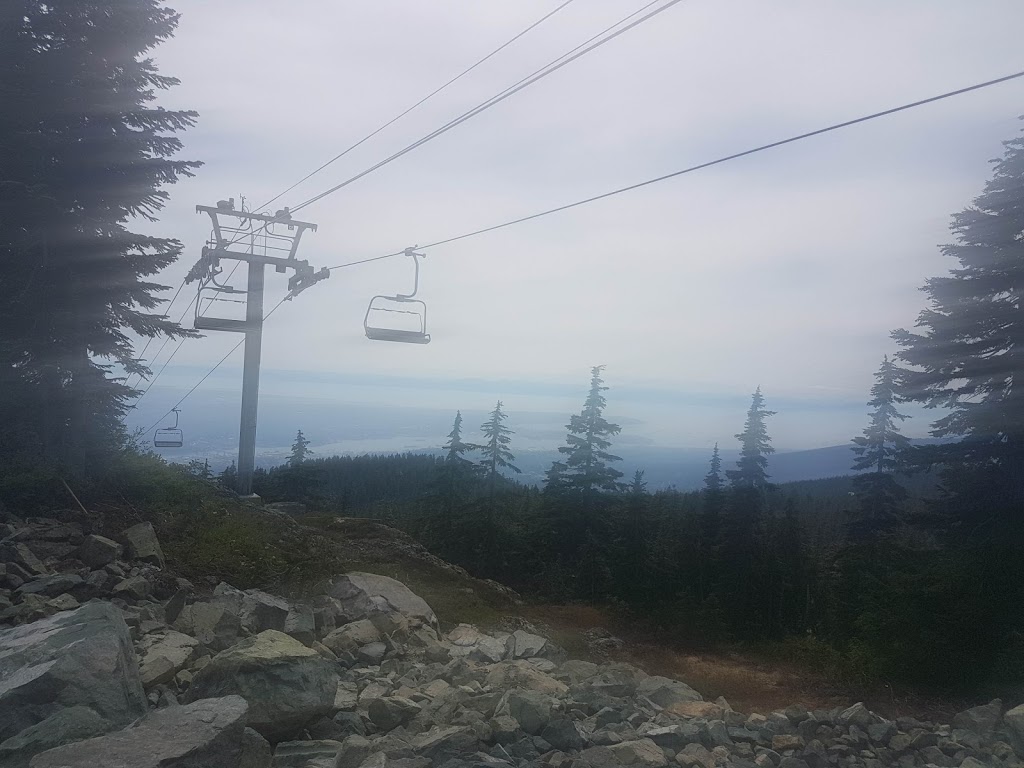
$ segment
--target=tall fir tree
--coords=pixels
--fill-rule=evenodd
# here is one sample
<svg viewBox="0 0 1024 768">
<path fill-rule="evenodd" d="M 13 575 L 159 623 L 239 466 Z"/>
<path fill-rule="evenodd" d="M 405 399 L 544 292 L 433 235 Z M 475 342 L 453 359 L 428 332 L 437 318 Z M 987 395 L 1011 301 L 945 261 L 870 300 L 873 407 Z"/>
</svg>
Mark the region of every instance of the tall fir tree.
<svg viewBox="0 0 1024 768">
<path fill-rule="evenodd" d="M 858 455 L 851 468 L 859 473 L 852 482 L 858 504 L 848 528 L 853 541 L 871 540 L 896 528 L 903 515 L 907 493 L 894 477 L 896 471 L 905 465 L 911 443 L 899 430 L 898 424 L 909 417 L 898 412 L 896 405 L 901 373 L 887 355 L 875 376 L 876 381 L 871 390 L 871 400 L 867 403 L 872 409 L 869 425 L 860 436 L 854 438 L 852 450 Z"/>
<path fill-rule="evenodd" d="M 734 489 L 750 489 L 765 491 L 769 486 L 769 476 L 767 472 L 768 456 L 774 452 L 767 431 L 767 418 L 776 414 L 764 408 L 764 398 L 758 386 L 753 396 L 743 431 L 735 436 L 741 443 L 741 453 L 735 470 L 727 470 L 726 474 Z"/>
<path fill-rule="evenodd" d="M 479 462 L 481 467 L 486 473 L 492 505 L 500 470 L 508 469 L 518 474 L 522 471 L 512 463 L 515 457 L 509 448 L 513 431 L 503 423 L 508 417 L 502 410 L 502 403 L 499 399 L 494 410 L 490 414 L 490 418 L 480 428 L 485 441 L 478 447 L 484 456 Z"/>
<path fill-rule="evenodd" d="M 455 536 L 456 529 L 467 522 L 462 519 L 465 507 L 471 496 L 473 483 L 479 468 L 466 454 L 476 451 L 480 447 L 464 441 L 462 435 L 463 416 L 458 410 L 447 443 L 443 446 L 444 458 L 430 492 L 436 511 L 434 520 L 428 524 L 425 535 L 445 557 L 466 560 L 472 548 L 469 538 Z"/>
<path fill-rule="evenodd" d="M 931 425 L 934 438 L 963 438 L 928 448 L 920 453 L 923 460 L 942 466 L 946 499 L 940 506 L 947 532 L 961 544 L 976 544 L 979 548 L 1013 541 L 1024 542 L 1024 317 L 1022 311 L 1024 270 L 1024 141 L 1020 136 L 1004 143 L 1004 156 L 994 162 L 994 173 L 972 205 L 952 217 L 951 229 L 956 242 L 942 246 L 942 254 L 960 262 L 947 276 L 928 279 L 923 289 L 930 304 L 917 318 L 918 333 L 899 328 L 892 336 L 902 348 L 898 357 L 911 367 L 904 372 L 904 397 L 947 412 Z"/>
<path fill-rule="evenodd" d="M 558 449 L 565 457 L 562 481 L 567 489 L 590 495 L 601 492 L 616 492 L 622 489 L 618 479 L 622 477 L 622 472 L 610 466 L 609 462 L 620 461 L 621 457 L 609 453 L 611 438 L 621 432 L 621 427 L 606 420 L 603 414 L 607 403 L 603 392 L 608 389 L 603 383 L 601 376 L 604 366 L 596 366 L 592 368 L 591 386 L 581 413 L 571 417 L 566 438 L 567 444 Z"/>
<path fill-rule="evenodd" d="M 310 442 L 304 435 L 301 429 L 299 429 L 291 448 L 291 453 L 286 463 L 292 467 L 296 467 L 304 463 L 313 452 L 309 448 Z"/>
<path fill-rule="evenodd" d="M 127 228 L 134 218 L 153 221 L 167 199 L 166 186 L 193 173 L 200 163 L 171 160 L 182 144 L 172 135 L 193 125 L 197 114 L 154 106 L 155 92 L 178 84 L 176 79 L 160 75 L 148 52 L 175 32 L 179 15 L 156 0 L 15 0 L 0 4 L 0 169 L 0 281 L 7 299 L 0 303 L 0 383 L 1 455 L 21 454 L 27 461 L 54 461 L 76 465 L 124 437 L 119 423 L 136 391 L 109 375 L 108 361 L 119 364 L 130 374 L 148 373 L 136 356 L 130 335 L 179 337 L 190 333 L 154 311 L 162 302 L 156 294 L 165 287 L 145 279 L 176 261 L 182 247 L 178 240 L 134 233 Z"/>
</svg>

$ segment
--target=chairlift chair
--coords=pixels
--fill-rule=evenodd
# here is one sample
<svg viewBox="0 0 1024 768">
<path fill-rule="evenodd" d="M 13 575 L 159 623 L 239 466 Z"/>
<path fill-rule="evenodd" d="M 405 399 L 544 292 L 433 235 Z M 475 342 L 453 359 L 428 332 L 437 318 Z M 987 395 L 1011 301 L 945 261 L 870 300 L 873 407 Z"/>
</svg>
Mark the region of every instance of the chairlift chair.
<svg viewBox="0 0 1024 768">
<path fill-rule="evenodd" d="M 179 409 L 175 408 L 172 410 L 175 415 L 175 419 L 174 426 L 162 428 L 157 430 L 154 437 L 154 446 L 158 448 L 179 448 L 183 446 L 183 435 L 182 431 L 178 426 Z"/>
<path fill-rule="evenodd" d="M 414 298 L 418 290 L 419 268 L 419 260 L 424 254 L 415 253 L 412 248 L 407 248 L 404 253 L 413 258 L 415 267 L 414 288 L 410 294 L 398 294 L 393 296 L 381 295 L 374 296 L 369 303 L 364 319 L 364 331 L 367 338 L 372 340 L 422 344 L 428 344 L 431 339 L 427 329 L 427 308 L 424 301 Z M 411 316 L 406 320 L 411 320 L 411 328 L 397 328 L 383 324 L 388 315 L 384 313 Z"/>
</svg>

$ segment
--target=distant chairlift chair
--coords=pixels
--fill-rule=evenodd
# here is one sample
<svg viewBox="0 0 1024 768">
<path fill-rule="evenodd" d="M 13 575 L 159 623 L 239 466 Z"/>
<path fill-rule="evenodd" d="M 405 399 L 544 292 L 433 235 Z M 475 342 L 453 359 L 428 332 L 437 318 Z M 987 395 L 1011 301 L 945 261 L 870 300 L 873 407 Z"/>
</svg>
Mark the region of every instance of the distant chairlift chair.
<svg viewBox="0 0 1024 768">
<path fill-rule="evenodd" d="M 162 428 L 157 430 L 154 437 L 154 446 L 158 448 L 179 448 L 183 446 L 183 435 L 182 431 L 178 426 L 179 409 L 174 408 L 175 420 L 173 427 Z"/>
<path fill-rule="evenodd" d="M 427 332 L 426 317 L 427 308 L 425 302 L 414 298 L 418 290 L 419 268 L 419 260 L 424 254 L 415 253 L 412 248 L 407 248 L 404 253 L 413 258 L 415 267 L 414 290 L 409 294 L 400 294 L 393 296 L 378 295 L 371 298 L 364 320 L 364 329 L 366 337 L 372 340 L 422 344 L 428 344 L 431 339 Z M 388 313 L 413 316 L 415 320 L 411 323 L 416 328 L 406 329 L 381 326 L 387 316 L 382 313 Z"/>
</svg>

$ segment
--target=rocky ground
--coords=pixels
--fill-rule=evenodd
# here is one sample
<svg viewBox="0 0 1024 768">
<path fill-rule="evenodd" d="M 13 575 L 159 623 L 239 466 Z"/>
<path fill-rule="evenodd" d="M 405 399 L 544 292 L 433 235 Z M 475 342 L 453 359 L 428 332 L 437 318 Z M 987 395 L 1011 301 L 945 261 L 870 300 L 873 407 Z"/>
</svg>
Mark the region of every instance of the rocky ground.
<svg viewBox="0 0 1024 768">
<path fill-rule="evenodd" d="M 369 573 L 346 573 L 325 581 L 301 601 L 221 584 L 202 590 L 169 571 L 153 527 L 141 522 L 108 539 L 78 522 L 8 516 L 0 528 L 0 767 L 209 768 L 464 768 L 471 766 L 593 768 L 681 766 L 685 768 L 865 768 L 933 766 L 940 768 L 1017 768 L 1024 753 L 1024 705 L 1005 712 L 999 700 L 960 713 L 948 725 L 905 718 L 889 721 L 857 704 L 847 708 L 809 711 L 798 705 L 765 714 L 736 712 L 723 698 L 711 703 L 683 682 L 646 673 L 628 664 L 575 661 L 525 622 L 487 633 L 465 623 L 443 634 L 429 605 L 397 580 Z"/>
</svg>

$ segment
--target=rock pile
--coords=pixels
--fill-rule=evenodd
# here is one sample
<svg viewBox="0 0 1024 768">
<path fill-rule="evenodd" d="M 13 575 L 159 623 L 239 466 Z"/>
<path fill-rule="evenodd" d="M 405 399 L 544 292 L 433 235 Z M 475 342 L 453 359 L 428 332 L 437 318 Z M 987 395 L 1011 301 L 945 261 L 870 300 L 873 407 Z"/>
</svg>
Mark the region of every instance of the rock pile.
<svg viewBox="0 0 1024 768">
<path fill-rule="evenodd" d="M 1021 768 L 1024 751 L 1024 706 L 1004 712 L 1000 701 L 965 711 L 947 726 L 905 718 L 889 721 L 857 704 L 845 709 L 808 711 L 798 705 L 765 715 L 736 713 L 724 700 L 709 702 L 686 684 L 619 663 L 596 664 L 575 660 L 527 626 L 488 632 L 463 624 L 443 634 L 430 607 L 401 583 L 375 574 L 350 573 L 333 578 L 303 602 L 222 584 L 205 596 L 169 573 L 158 540 L 148 524 L 135 525 L 115 542 L 60 521 L 38 518 L 4 525 L 0 536 L 0 713 L 0 765 L 4 768 L 157 768 L 481 768 L 488 766 L 563 768 L 881 768 L 885 766 L 953 768 Z M 619 642 L 605 633 L 591 639 L 597 644 Z"/>
</svg>

